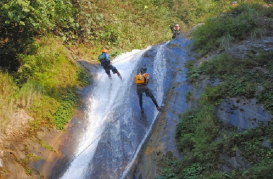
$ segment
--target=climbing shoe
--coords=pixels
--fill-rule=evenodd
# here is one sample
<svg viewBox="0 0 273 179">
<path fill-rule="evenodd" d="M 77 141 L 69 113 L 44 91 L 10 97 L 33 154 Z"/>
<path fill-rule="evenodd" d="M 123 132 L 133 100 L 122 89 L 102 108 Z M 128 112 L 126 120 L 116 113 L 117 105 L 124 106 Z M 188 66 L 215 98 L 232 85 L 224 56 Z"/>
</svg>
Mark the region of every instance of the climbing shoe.
<svg viewBox="0 0 273 179">
<path fill-rule="evenodd" d="M 158 106 L 157 109 L 159 111 L 163 110 L 162 109 L 161 106 Z"/>
<path fill-rule="evenodd" d="M 141 113 L 144 113 L 144 109 L 142 107 L 141 109 Z"/>
</svg>

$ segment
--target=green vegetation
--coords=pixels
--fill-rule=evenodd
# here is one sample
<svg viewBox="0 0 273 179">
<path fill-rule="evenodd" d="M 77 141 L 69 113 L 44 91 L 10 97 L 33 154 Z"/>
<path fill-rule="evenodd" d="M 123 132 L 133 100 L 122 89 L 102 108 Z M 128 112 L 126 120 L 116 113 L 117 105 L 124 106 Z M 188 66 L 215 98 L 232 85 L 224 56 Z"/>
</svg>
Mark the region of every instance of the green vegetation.
<svg viewBox="0 0 273 179">
<path fill-rule="evenodd" d="M 46 141 L 41 141 L 43 140 L 38 139 L 38 143 L 45 148 L 51 151 L 53 150 L 53 147 L 49 145 L 48 145 Z M 41 159 L 43 158 L 38 158 Z"/>
<path fill-rule="evenodd" d="M 203 26 L 202 26 L 195 31 L 193 35 L 194 37 L 194 45 L 199 53 L 200 52 L 202 56 L 206 54 L 212 50 L 222 50 L 228 47 L 232 42 L 237 41 L 243 40 L 250 36 L 254 39 L 260 37 L 266 36 L 268 31 L 269 33 L 273 28 L 272 24 L 266 20 L 273 17 L 272 11 L 273 7 L 266 8 L 261 5 L 256 4 L 254 5 L 243 4 L 235 8 L 231 11 L 220 16 L 216 18 L 208 18 Z"/>
<path fill-rule="evenodd" d="M 4 128 L 9 121 L 9 115 L 17 108 L 25 109 L 34 119 L 30 122 L 32 127 L 29 132 L 31 133 L 41 125 L 45 125 L 49 127 L 54 127 L 55 125 L 57 129 L 63 129 L 65 124 L 71 119 L 74 109 L 76 106 L 77 97 L 75 93 L 75 88 L 78 86 L 82 86 L 90 83 L 88 74 L 75 64 L 75 62 L 68 58 L 69 54 L 62 44 L 62 40 L 60 39 L 47 36 L 31 47 L 35 54 L 25 55 L 22 54 L 18 56 L 20 60 L 21 65 L 17 73 L 13 72 L 10 76 L 8 73 L 1 73 L 1 83 L 4 88 L 2 89 L 1 94 L 2 107 L 1 111 L 6 111 L 3 115 L 5 121 L 3 120 L 1 128 Z"/>
<path fill-rule="evenodd" d="M 251 49 L 247 59 L 234 59 L 224 52 L 217 55 L 210 61 L 205 61 L 199 66 L 195 66 L 195 61 L 191 61 L 187 64 L 189 81 L 192 82 L 198 80 L 199 76 L 204 75 L 219 79 L 220 83 L 216 86 L 207 86 L 200 98 L 198 107 L 186 112 L 181 116 L 181 120 L 177 127 L 176 136 L 178 147 L 183 156 L 182 161 L 176 161 L 176 166 L 170 163 L 161 175 L 156 179 L 174 179 L 178 178 L 187 179 L 206 178 L 221 179 L 234 178 L 232 179 L 267 178 L 272 178 L 273 156 L 272 154 L 273 150 L 261 144 L 265 141 L 272 145 L 273 137 L 272 131 L 273 123 L 269 121 L 268 125 L 260 125 L 254 129 L 242 130 L 235 127 L 224 125 L 215 115 L 215 107 L 219 104 L 227 97 L 235 97 L 256 98 L 261 105 L 262 103 L 269 113 L 273 114 L 272 101 L 273 95 L 271 78 L 273 74 L 273 67 L 272 65 L 273 53 L 263 51 L 258 48 L 256 49 Z M 244 4 L 235 8 L 231 11 L 215 18 L 208 19 L 204 25 L 197 29 L 193 35 L 195 47 L 197 51 L 204 55 L 214 50 L 223 51 L 233 42 L 238 42 L 249 37 L 253 39 L 264 36 L 272 29 L 272 24 L 268 23 L 273 17 L 271 16 L 273 9 L 263 7 L 259 5 L 248 5 Z M 229 158 L 233 157 L 240 158 L 245 164 L 250 166 L 247 169 L 242 166 L 237 168 L 232 168 L 227 160 L 223 159 L 225 156 Z M 231 169 L 224 172 L 220 170 L 221 166 Z M 186 97 L 190 101 L 190 93 Z"/>
<path fill-rule="evenodd" d="M 189 70 L 188 74 L 190 80 L 194 80 L 198 76 L 202 74 L 221 79 L 223 81 L 216 87 L 207 87 L 207 96 L 208 100 L 216 102 L 217 105 L 217 100 L 223 99 L 227 96 L 231 97 L 242 96 L 249 98 L 257 97 L 259 103 L 263 104 L 266 110 L 272 114 L 273 114 L 273 110 L 272 101 L 273 98 L 272 85 L 270 78 L 273 74 L 273 68 L 271 60 L 273 57 L 273 52 L 253 52 L 258 54 L 248 59 L 243 59 L 239 60 L 233 59 L 226 54 L 221 54 L 215 57 L 210 61 L 206 61 L 199 67 L 193 67 Z M 259 93 L 258 92 L 258 86 L 260 86 L 264 89 Z"/>
<path fill-rule="evenodd" d="M 20 164 L 25 168 L 27 174 L 30 175 L 33 173 L 39 173 L 32 167 L 30 167 L 29 163 L 37 160 L 42 160 L 42 158 L 33 153 L 30 153 L 30 152 L 29 148 L 25 146 L 24 150 L 25 156 L 25 158 L 21 159 L 23 158 L 16 158 L 16 161 Z"/>
<path fill-rule="evenodd" d="M 0 29 L 1 65 L 3 67 L 7 67 L 10 69 L 15 70 L 20 67 L 20 61 L 18 61 L 17 55 L 23 53 L 28 53 L 28 46 L 32 44 L 36 35 L 43 34 L 47 33 L 47 31 L 53 31 L 59 34 L 70 35 L 71 31 L 77 27 L 77 23 L 75 21 L 72 17 L 76 12 L 72 5 L 70 1 L 48 1 L 44 0 L 38 1 L 33 0 L 29 1 L 23 0 L 14 0 L 10 1 L 4 0 L 0 2 L 1 11 L 0 22 Z"/>
</svg>

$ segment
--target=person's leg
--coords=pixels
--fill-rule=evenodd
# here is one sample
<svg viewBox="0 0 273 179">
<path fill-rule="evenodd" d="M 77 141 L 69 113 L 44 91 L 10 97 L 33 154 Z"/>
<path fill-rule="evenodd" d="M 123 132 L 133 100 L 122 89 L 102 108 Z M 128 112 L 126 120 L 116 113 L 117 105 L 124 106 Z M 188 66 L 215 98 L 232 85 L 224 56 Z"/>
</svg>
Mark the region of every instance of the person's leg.
<svg viewBox="0 0 273 179">
<path fill-rule="evenodd" d="M 148 87 L 145 91 L 146 96 L 150 97 L 158 110 L 161 110 L 161 108 L 158 104 L 154 96 Z"/>
<path fill-rule="evenodd" d="M 116 68 L 117 67 L 112 66 L 114 65 L 109 65 L 109 67 L 115 75 L 116 72 L 118 76 L 121 80 L 122 78 L 119 72 Z"/>
<path fill-rule="evenodd" d="M 142 95 L 144 91 L 145 87 L 144 89 L 144 86 L 137 86 L 137 94 L 139 98 L 139 105 L 141 109 L 142 114 L 144 112 L 142 99 Z"/>
<path fill-rule="evenodd" d="M 104 69 L 109 78 L 111 79 L 110 69 L 106 66 L 105 65 Z"/>
<path fill-rule="evenodd" d="M 141 110 L 142 114 L 144 111 L 142 101 L 142 94 L 140 94 L 139 97 L 139 103 Z"/>
</svg>

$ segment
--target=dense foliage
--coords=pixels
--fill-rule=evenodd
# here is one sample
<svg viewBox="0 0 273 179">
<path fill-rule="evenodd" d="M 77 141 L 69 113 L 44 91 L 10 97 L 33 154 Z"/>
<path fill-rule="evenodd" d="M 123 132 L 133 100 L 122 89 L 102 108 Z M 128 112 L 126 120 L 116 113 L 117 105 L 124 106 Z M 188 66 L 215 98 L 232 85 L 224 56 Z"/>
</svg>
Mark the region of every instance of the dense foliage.
<svg viewBox="0 0 273 179">
<path fill-rule="evenodd" d="M 5 72 L 2 72 L 0 77 L 2 86 L 0 101 L 2 102 L 1 111 L 6 112 L 1 116 L 3 116 L 1 125 L 1 129 L 5 127 L 9 120 L 9 116 L 15 111 L 19 109 L 25 109 L 35 119 L 31 122 L 33 127 L 30 132 L 39 128 L 39 125 L 47 125 L 48 127 L 52 127 L 56 126 L 57 129 L 63 129 L 65 124 L 71 119 L 76 103 L 77 97 L 75 94 L 75 88 L 78 86 L 83 86 L 91 82 L 88 74 L 75 64 L 72 60 L 68 58 L 69 55 L 67 51 L 62 45 L 62 40 L 54 39 L 49 36 L 45 38 L 41 39 L 40 44 L 34 45 L 32 51 L 36 51 L 34 55 L 21 54 L 19 56 L 21 63 L 18 73 L 13 74 L 12 77 Z"/>
<path fill-rule="evenodd" d="M 0 2 L 1 13 L 0 18 L 0 51 L 1 59 L 0 66 L 7 67 L 12 70 L 16 70 L 20 65 L 17 58 L 17 54 L 26 53 L 28 46 L 34 42 L 34 37 L 39 34 L 44 34 L 49 31 L 53 31 L 61 33 L 66 30 L 71 30 L 78 26 L 75 22 L 75 19 L 72 18 L 75 10 L 70 2 L 65 0 L 53 1 L 39 0 L 41 1 L 31 0 L 14 0 L 10 1 L 4 0 Z"/>
<path fill-rule="evenodd" d="M 272 23 L 266 23 L 265 19 L 273 17 L 272 11 L 273 7 L 265 8 L 258 4 L 250 6 L 246 4 L 238 6 L 231 11 L 220 16 L 216 18 L 208 18 L 203 26 L 197 29 L 194 33 L 194 45 L 198 51 L 203 55 L 207 54 L 209 51 L 217 49 L 221 51 L 223 49 L 228 48 L 231 42 L 243 40 L 250 36 L 254 39 L 264 36 L 273 29 Z"/>
</svg>

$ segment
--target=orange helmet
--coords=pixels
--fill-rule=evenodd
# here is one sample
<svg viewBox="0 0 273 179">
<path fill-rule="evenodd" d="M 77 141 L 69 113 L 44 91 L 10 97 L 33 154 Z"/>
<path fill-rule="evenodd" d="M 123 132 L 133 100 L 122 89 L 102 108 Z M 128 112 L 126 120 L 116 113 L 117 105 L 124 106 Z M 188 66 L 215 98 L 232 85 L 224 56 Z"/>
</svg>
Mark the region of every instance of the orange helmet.
<svg viewBox="0 0 273 179">
<path fill-rule="evenodd" d="M 106 49 L 104 49 L 101 51 L 108 54 L 108 50 Z"/>
</svg>

